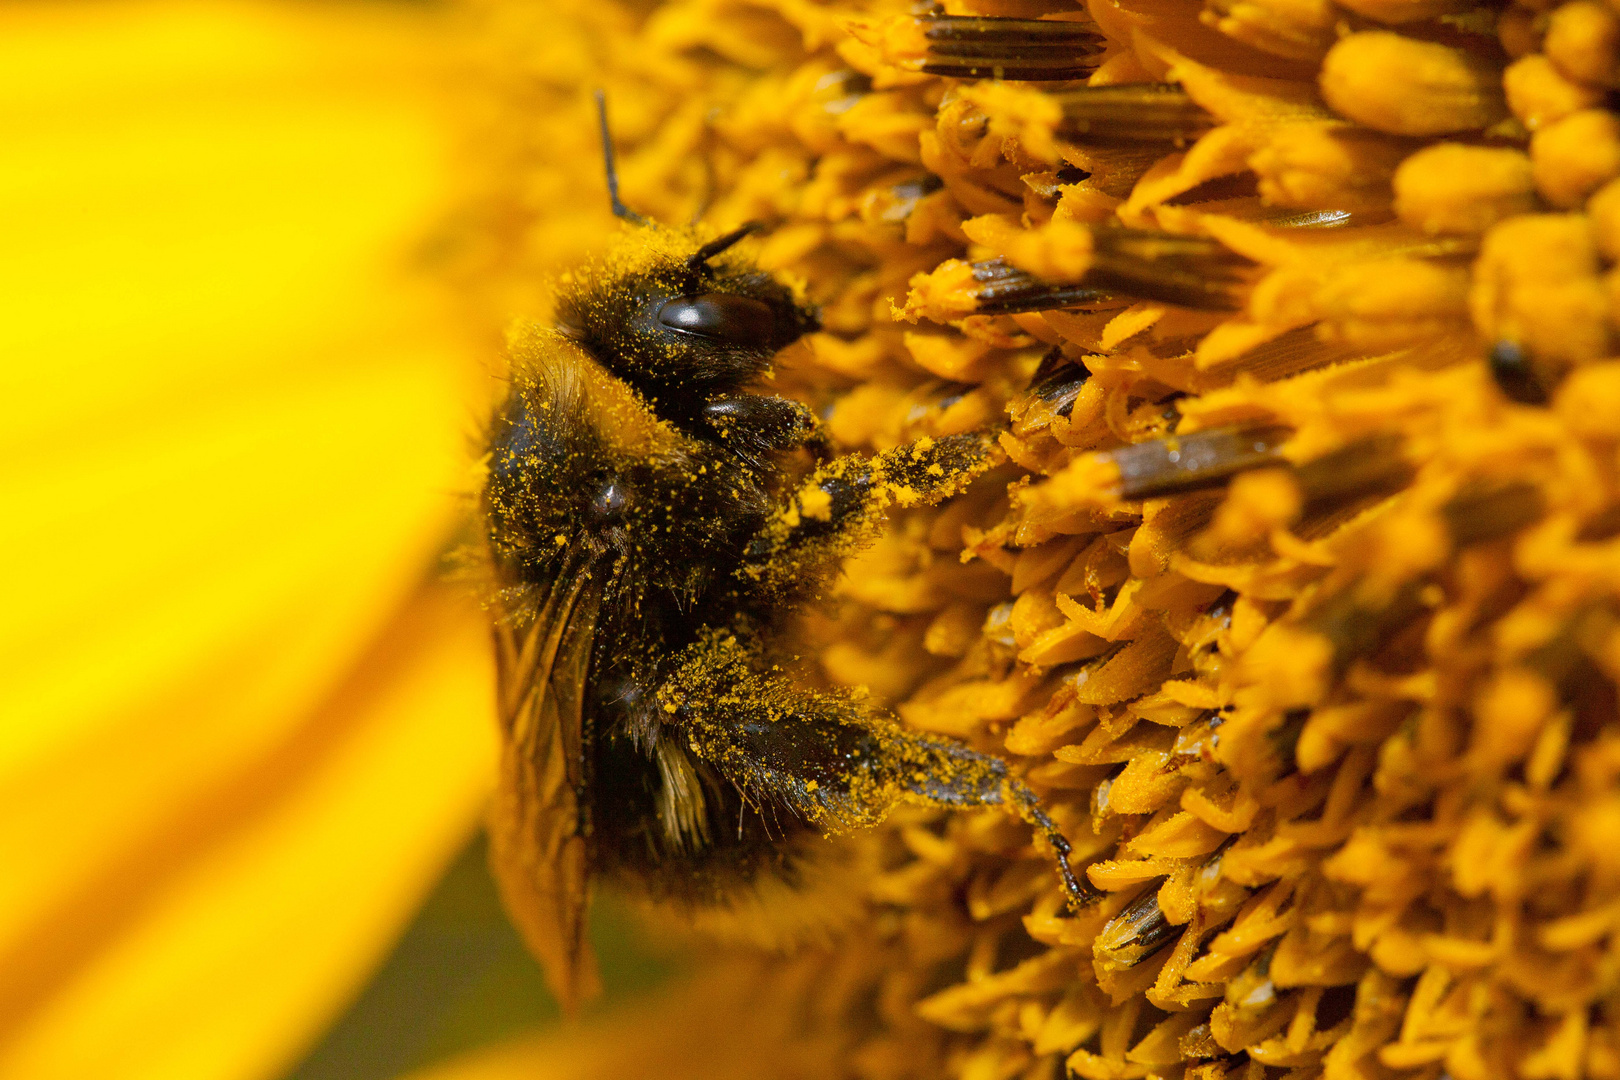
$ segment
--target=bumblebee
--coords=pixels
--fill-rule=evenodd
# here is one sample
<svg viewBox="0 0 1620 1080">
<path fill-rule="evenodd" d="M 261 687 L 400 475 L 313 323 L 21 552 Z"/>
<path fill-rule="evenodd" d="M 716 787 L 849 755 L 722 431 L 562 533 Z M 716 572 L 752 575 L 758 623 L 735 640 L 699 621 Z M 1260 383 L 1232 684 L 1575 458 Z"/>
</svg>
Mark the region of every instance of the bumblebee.
<svg viewBox="0 0 1620 1080">
<path fill-rule="evenodd" d="M 818 326 L 813 309 L 736 250 L 753 225 L 710 239 L 643 221 L 619 202 L 604 107 L 602 127 L 612 205 L 634 224 L 600 262 L 563 279 L 555 324 L 514 347 L 509 394 L 492 422 L 482 503 L 492 577 L 502 761 L 490 826 L 493 868 L 506 905 L 566 1008 L 596 991 L 596 972 L 584 932 L 589 885 L 599 876 L 696 921 L 729 913 L 772 924 L 786 938 L 826 914 L 792 912 L 832 854 L 825 835 L 875 824 L 901 801 L 939 807 L 1005 806 L 1045 832 L 1072 901 L 1090 896 L 1068 866 L 1069 845 L 1006 763 L 950 739 L 908 731 L 851 692 L 816 689 L 793 673 L 786 645 L 793 617 L 836 577 L 844 557 L 876 536 L 887 506 L 935 503 L 961 490 L 993 462 L 994 441 L 983 433 L 924 440 L 872 457 L 827 455 L 814 415 L 801 403 L 756 391 L 775 354 Z"/>
</svg>

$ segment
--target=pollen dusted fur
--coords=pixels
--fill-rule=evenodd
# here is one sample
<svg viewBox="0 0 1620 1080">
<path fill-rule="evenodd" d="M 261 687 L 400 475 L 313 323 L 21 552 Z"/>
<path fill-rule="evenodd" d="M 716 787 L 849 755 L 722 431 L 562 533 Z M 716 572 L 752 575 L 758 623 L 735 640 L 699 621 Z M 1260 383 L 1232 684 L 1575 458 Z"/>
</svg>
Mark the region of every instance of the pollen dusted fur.
<svg viewBox="0 0 1620 1080">
<path fill-rule="evenodd" d="M 593 977 L 582 937 L 587 883 L 595 874 L 713 924 L 715 912 L 754 909 L 760 887 L 787 897 L 836 857 L 819 835 L 877 824 L 900 801 L 940 807 L 1005 806 L 1046 830 L 1072 895 L 1086 895 L 1066 864 L 1067 844 L 1005 764 L 950 739 L 909 732 L 850 692 L 811 689 L 794 676 L 783 641 L 794 615 L 837 576 L 844 558 L 876 538 L 886 506 L 934 503 L 961 490 L 993 463 L 994 442 L 977 432 L 920 441 L 871 457 L 824 458 L 814 415 L 798 402 L 751 392 L 776 353 L 817 323 L 795 294 L 729 249 L 745 229 L 703 245 L 691 235 L 641 223 L 602 262 L 575 273 L 559 292 L 557 327 L 533 332 L 515 351 L 510 394 L 493 425 L 485 506 L 497 595 L 502 715 L 507 747 L 492 831 L 495 865 L 505 896 L 565 1002 L 590 992 Z M 801 914 L 772 912 L 777 934 L 829 918 L 810 901 Z"/>
</svg>

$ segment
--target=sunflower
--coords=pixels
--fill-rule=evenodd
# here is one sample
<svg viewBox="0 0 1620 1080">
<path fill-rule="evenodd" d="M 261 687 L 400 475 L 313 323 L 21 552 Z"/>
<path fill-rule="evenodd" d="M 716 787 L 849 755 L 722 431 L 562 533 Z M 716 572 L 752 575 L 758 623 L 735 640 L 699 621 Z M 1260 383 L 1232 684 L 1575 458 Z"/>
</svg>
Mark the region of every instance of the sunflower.
<svg viewBox="0 0 1620 1080">
<path fill-rule="evenodd" d="M 763 222 L 756 258 L 820 304 L 824 330 L 781 359 L 775 387 L 816 405 L 840 449 L 877 452 L 919 437 L 994 428 L 1008 464 L 944 509 L 908 509 L 847 574 L 838 608 L 810 629 L 828 678 L 867 687 L 906 722 L 1013 758 L 1050 808 L 1103 901 L 1072 912 L 1028 828 L 998 815 L 901 813 L 862 842 L 882 869 L 866 885 L 867 916 L 835 950 L 720 964 L 703 995 L 596 1034 L 504 1051 L 437 1076 L 623 1075 L 653 1055 L 660 1075 L 804 1075 L 1141 1078 L 1603 1077 L 1620 1075 L 1619 879 L 1620 367 L 1613 359 L 1620 240 L 1620 14 L 1599 0 L 1486 6 L 1463 0 L 948 0 L 944 3 L 683 0 L 662 4 L 478 2 L 502 102 L 491 128 L 484 285 L 520 317 L 544 318 L 545 277 L 615 227 L 600 196 L 587 87 L 601 85 L 613 101 L 625 201 L 658 221 Z"/>
<path fill-rule="evenodd" d="M 804 1076 L 1242 1080 L 1620 1077 L 1620 727 L 1620 364 L 1612 360 L 1620 225 L 1620 16 L 1599 0 L 1478 7 L 1467 0 L 961 0 L 936 8 L 797 0 L 467 1 L 488 106 L 458 113 L 481 158 L 446 179 L 430 26 L 420 11 L 160 5 L 8 11 L 5 79 L 32 170 L 13 174 L 9 311 L 13 493 L 9 787 L 3 1076 L 272 1076 L 334 1015 L 474 823 L 492 775 L 490 672 L 478 618 L 436 584 L 435 557 L 453 535 L 491 325 L 545 317 L 546 280 L 599 247 L 610 229 L 587 89 L 611 96 L 627 203 L 662 222 L 765 223 L 757 260 L 816 299 L 825 329 L 781 360 L 776 389 L 817 405 L 841 450 L 879 451 L 918 437 L 994 428 L 1008 463 L 946 508 L 903 510 L 808 632 L 829 679 L 865 686 L 905 722 L 1009 757 L 1042 796 L 1103 902 L 1072 912 L 1028 827 L 1003 815 L 907 812 L 856 838 L 875 864 L 860 918 L 830 950 L 717 952 L 706 973 L 641 1009 L 444 1064 L 433 1077 Z M 396 268 L 451 179 L 462 197 L 448 311 Z"/>
</svg>

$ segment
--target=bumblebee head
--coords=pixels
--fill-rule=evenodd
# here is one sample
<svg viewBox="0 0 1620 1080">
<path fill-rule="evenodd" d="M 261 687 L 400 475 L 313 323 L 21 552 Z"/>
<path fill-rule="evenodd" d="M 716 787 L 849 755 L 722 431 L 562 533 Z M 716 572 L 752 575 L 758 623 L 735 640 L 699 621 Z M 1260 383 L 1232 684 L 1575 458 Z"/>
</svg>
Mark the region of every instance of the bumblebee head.
<svg viewBox="0 0 1620 1080">
<path fill-rule="evenodd" d="M 609 193 L 615 214 L 634 224 L 604 263 L 576 272 L 558 296 L 558 327 L 607 369 L 665 407 L 682 400 L 698 400 L 739 389 L 762 375 L 776 352 L 820 326 L 814 311 L 784 286 L 735 251 L 736 245 L 759 227 L 754 222 L 705 242 L 695 231 L 669 229 L 647 221 L 624 206 L 619 198 L 604 98 L 597 92 Z"/>
<path fill-rule="evenodd" d="M 607 265 L 578 271 L 558 299 L 558 328 L 590 353 L 600 364 L 654 400 L 669 404 L 672 398 L 694 396 L 700 399 L 736 390 L 760 377 L 776 352 L 818 326 L 814 312 L 799 303 L 791 290 L 741 258 L 718 261 L 716 257 L 753 230 L 749 225 L 703 245 L 653 225 L 642 225 Z"/>
</svg>

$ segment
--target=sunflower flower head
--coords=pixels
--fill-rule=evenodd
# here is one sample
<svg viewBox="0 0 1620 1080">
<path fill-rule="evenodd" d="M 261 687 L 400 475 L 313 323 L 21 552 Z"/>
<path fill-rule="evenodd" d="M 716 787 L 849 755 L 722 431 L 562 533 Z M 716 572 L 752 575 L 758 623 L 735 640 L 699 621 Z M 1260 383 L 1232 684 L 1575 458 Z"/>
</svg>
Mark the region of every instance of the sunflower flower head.
<svg viewBox="0 0 1620 1080">
<path fill-rule="evenodd" d="M 522 311 L 545 273 L 600 245 L 609 227 L 587 86 L 603 85 L 614 107 L 625 202 L 662 222 L 763 223 L 757 261 L 819 304 L 823 329 L 782 359 L 775 388 L 818 406 L 839 448 L 880 452 L 912 439 L 992 429 L 1009 461 L 940 509 L 901 509 L 840 585 L 841 604 L 807 630 L 828 678 L 865 687 L 907 723 L 1013 758 L 1060 825 L 1101 902 L 1072 911 L 1028 827 L 998 814 L 899 813 L 870 837 L 864 915 L 837 950 L 743 961 L 781 1047 L 756 1075 L 941 1076 L 1131 1078 L 1620 1077 L 1620 701 L 1620 362 L 1614 361 L 1620 237 L 1620 12 L 1597 0 L 1486 6 L 1455 0 L 956 0 L 921 13 L 910 4 L 739 0 L 529 5 L 484 0 L 502 102 L 492 129 L 486 282 Z"/>
</svg>

